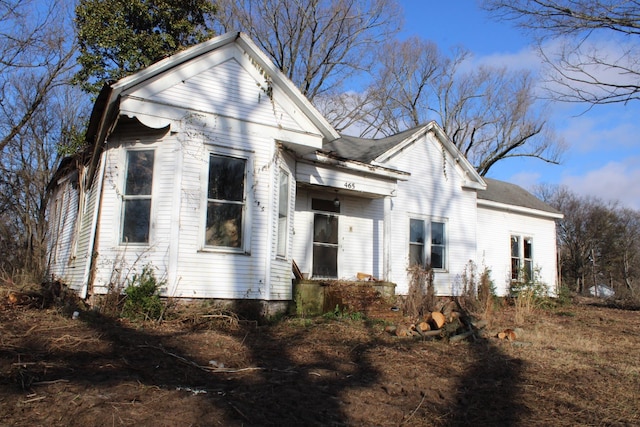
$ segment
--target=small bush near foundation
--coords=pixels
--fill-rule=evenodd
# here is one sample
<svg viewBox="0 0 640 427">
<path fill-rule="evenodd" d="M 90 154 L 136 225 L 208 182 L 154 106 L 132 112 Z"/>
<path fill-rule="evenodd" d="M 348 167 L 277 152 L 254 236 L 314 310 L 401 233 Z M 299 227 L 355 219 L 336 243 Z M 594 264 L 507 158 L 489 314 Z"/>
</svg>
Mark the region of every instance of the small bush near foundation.
<svg viewBox="0 0 640 427">
<path fill-rule="evenodd" d="M 126 288 L 124 289 L 125 299 L 122 311 L 122 316 L 134 320 L 160 320 L 164 307 L 162 300 L 160 298 L 160 291 L 165 282 L 157 280 L 150 265 L 145 266 L 140 274 L 134 274 Z"/>
<path fill-rule="evenodd" d="M 534 270 L 532 278 L 528 278 L 524 270 L 520 275 L 523 279 L 511 283 L 510 290 L 510 296 L 513 297 L 515 306 L 515 323 L 521 324 L 538 309 L 548 302 L 548 288 L 546 284 L 541 281 L 539 269 Z"/>
</svg>

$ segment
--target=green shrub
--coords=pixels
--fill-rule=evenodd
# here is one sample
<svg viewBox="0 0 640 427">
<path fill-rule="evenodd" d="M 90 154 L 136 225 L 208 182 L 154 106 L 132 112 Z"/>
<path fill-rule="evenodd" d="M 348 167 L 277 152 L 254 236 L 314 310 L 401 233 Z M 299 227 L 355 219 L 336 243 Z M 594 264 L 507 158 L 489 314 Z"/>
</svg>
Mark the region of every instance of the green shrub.
<svg viewBox="0 0 640 427">
<path fill-rule="evenodd" d="M 513 281 L 510 287 L 510 296 L 513 297 L 515 305 L 515 319 L 516 323 L 520 324 L 537 309 L 543 307 L 548 301 L 548 288 L 546 284 L 541 281 L 540 273 L 540 269 L 534 269 L 532 278 L 528 278 L 528 276 L 524 270 L 520 273 L 521 280 Z"/>
<path fill-rule="evenodd" d="M 339 305 L 336 305 L 334 310 L 327 312 L 323 314 L 323 318 L 330 320 L 350 320 L 357 321 L 364 320 L 365 317 L 363 313 L 359 312 L 352 312 L 345 308 L 341 309 Z"/>
<path fill-rule="evenodd" d="M 122 312 L 122 316 L 133 320 L 160 320 L 164 307 L 162 300 L 160 298 L 160 291 L 165 282 L 157 280 L 154 274 L 152 266 L 146 265 L 140 274 L 134 274 L 124 291 L 125 296 L 125 300 Z"/>
</svg>

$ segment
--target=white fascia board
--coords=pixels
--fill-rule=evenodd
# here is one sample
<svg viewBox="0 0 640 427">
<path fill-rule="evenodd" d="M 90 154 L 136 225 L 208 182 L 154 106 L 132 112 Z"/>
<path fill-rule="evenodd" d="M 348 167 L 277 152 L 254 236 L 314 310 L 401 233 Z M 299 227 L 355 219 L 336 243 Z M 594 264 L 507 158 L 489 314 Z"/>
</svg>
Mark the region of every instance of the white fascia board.
<svg viewBox="0 0 640 427">
<path fill-rule="evenodd" d="M 543 217 L 553 219 L 561 219 L 565 216 L 563 214 L 550 212 L 519 206 L 502 203 L 481 199 L 477 199 L 477 203 L 478 207 L 482 207 L 499 210 L 532 216 Z"/>
<path fill-rule="evenodd" d="M 301 155 L 322 148 L 323 135 L 280 127 L 271 126 L 238 118 L 167 103 L 154 101 L 148 99 L 131 96 L 123 96 L 120 105 L 120 113 L 129 117 L 135 117 L 144 125 L 154 128 L 161 128 L 171 125 L 173 130 L 179 130 L 181 126 L 177 123 L 183 120 L 187 111 L 201 116 L 199 122 L 202 126 L 210 128 L 218 127 L 225 130 L 237 130 L 244 129 L 262 136 L 269 136 L 292 149 Z"/>
<path fill-rule="evenodd" d="M 438 140 L 439 140 L 451 157 L 452 162 L 464 178 L 464 187 L 483 190 L 486 189 L 486 184 L 482 178 L 471 164 L 455 145 L 453 144 L 440 126 L 434 121 L 432 121 L 421 127 L 403 141 L 379 156 L 373 160 L 377 163 L 383 163 L 401 151 L 421 137 L 432 131 Z"/>
<path fill-rule="evenodd" d="M 428 130 L 433 131 L 445 148 L 451 155 L 456 165 L 462 169 L 466 182 L 465 186 L 473 188 L 486 189 L 486 184 L 482 178 L 473 166 L 468 160 L 449 138 L 444 131 L 435 121 L 431 121 L 427 126 Z M 477 187 L 470 185 L 474 182 L 480 185 Z"/>
<path fill-rule="evenodd" d="M 342 160 L 317 152 L 307 155 L 303 158 L 308 161 L 347 169 L 355 172 L 368 174 L 402 181 L 406 181 L 410 178 L 410 173 L 403 171 L 396 170 L 385 167 L 368 164 L 352 160 Z"/>
<path fill-rule="evenodd" d="M 248 35 L 239 32 L 237 42 L 244 50 L 249 52 L 256 61 L 291 99 L 293 99 L 314 124 L 320 128 L 328 141 L 338 139 L 340 135 L 329 123 L 324 117 L 299 90 L 288 77 L 281 72 L 262 50 L 258 48 Z"/>
<path fill-rule="evenodd" d="M 211 39 L 206 42 L 194 46 L 162 60 L 130 76 L 124 78 L 112 85 L 112 92 L 110 101 L 117 99 L 121 92 L 141 83 L 185 62 L 219 48 L 230 43 L 234 42 L 252 57 L 260 67 L 264 69 L 272 80 L 292 99 L 305 114 L 321 131 L 325 139 L 330 141 L 341 136 L 298 89 L 273 63 L 246 34 L 239 32 L 231 32 Z"/>
<path fill-rule="evenodd" d="M 129 76 L 122 78 L 112 85 L 113 92 L 117 95 L 123 91 L 141 83 L 153 77 L 192 59 L 217 49 L 233 41 L 240 36 L 241 33 L 230 32 L 220 36 L 215 37 L 207 41 L 186 49 L 157 62 Z"/>
<path fill-rule="evenodd" d="M 397 144 L 393 147 L 380 155 L 374 159 L 374 162 L 382 164 L 386 162 L 390 158 L 396 154 L 400 152 L 407 146 L 414 142 L 418 138 L 426 133 L 427 129 L 426 125 L 416 130 L 413 134 L 408 137 L 402 142 Z"/>
<path fill-rule="evenodd" d="M 359 173 L 344 169 L 317 163 L 298 162 L 295 173 L 297 184 L 308 184 L 317 189 L 322 188 L 331 192 L 331 194 L 347 194 L 359 197 L 371 198 L 390 197 L 397 195 L 397 180 L 383 177 Z"/>
</svg>

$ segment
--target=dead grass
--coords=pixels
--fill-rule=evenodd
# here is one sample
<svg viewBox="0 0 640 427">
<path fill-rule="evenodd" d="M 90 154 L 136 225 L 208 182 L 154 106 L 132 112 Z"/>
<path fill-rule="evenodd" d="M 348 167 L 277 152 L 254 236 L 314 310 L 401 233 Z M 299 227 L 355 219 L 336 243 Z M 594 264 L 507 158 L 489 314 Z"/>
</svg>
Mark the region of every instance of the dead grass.
<svg viewBox="0 0 640 427">
<path fill-rule="evenodd" d="M 261 327 L 212 306 L 188 306 L 171 320 L 163 323 L 138 323 L 109 319 L 84 310 L 77 322 L 55 307 L 0 305 L 0 425 L 66 425 L 135 425 L 391 425 L 395 426 L 504 425 L 532 426 L 617 425 L 640 425 L 640 365 L 637 358 L 640 345 L 640 312 L 594 305 L 592 300 L 578 304 L 549 309 L 538 308 L 521 323 L 522 332 L 516 341 L 501 341 L 494 337 L 498 331 L 515 326 L 516 308 L 510 304 L 495 310 L 484 338 L 453 344 L 392 336 L 384 332 L 384 323 L 367 320 L 289 319 Z"/>
</svg>

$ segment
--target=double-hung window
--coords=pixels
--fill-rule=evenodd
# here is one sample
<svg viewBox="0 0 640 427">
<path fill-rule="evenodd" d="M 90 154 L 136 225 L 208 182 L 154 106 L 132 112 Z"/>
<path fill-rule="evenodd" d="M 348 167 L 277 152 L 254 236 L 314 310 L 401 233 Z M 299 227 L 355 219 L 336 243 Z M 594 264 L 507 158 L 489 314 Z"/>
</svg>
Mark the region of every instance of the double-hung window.
<svg viewBox="0 0 640 427">
<path fill-rule="evenodd" d="M 154 163 L 154 150 L 131 150 L 127 151 L 125 181 L 123 195 L 123 205 L 121 235 L 121 242 L 126 244 L 133 243 L 145 244 L 149 242 L 151 215 L 152 187 Z"/>
<path fill-rule="evenodd" d="M 239 250 L 243 248 L 243 230 L 246 205 L 245 189 L 246 171 L 246 159 L 210 154 L 209 162 L 206 219 L 205 246 L 219 248 L 235 249 Z"/>
<path fill-rule="evenodd" d="M 517 235 L 511 235 L 511 280 L 518 280 L 522 279 L 527 281 L 533 279 L 533 242 L 531 237 L 525 237 Z M 520 276 L 524 274 L 524 278 Z"/>
<path fill-rule="evenodd" d="M 409 243 L 409 265 L 429 266 L 433 269 L 445 270 L 447 268 L 446 259 L 447 250 L 446 235 L 446 223 L 442 221 L 428 220 L 414 218 L 410 218 Z"/>
</svg>

